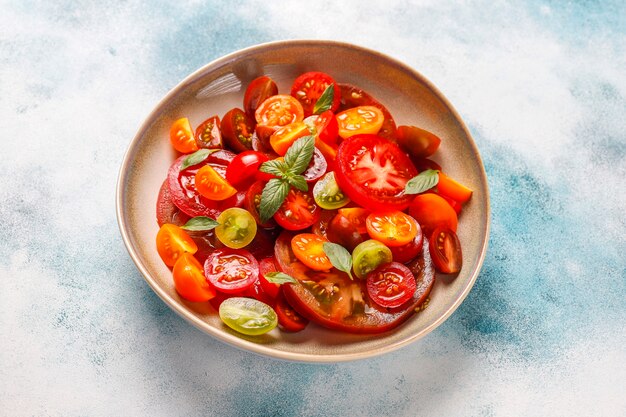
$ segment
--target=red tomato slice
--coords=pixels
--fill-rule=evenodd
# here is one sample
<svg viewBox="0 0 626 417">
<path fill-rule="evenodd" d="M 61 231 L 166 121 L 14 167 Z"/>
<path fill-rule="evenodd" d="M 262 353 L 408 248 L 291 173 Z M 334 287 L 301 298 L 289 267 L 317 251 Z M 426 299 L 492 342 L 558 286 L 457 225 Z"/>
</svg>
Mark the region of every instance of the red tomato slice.
<svg viewBox="0 0 626 417">
<path fill-rule="evenodd" d="M 188 118 L 179 118 L 170 126 L 170 141 L 173 147 L 178 151 L 182 153 L 191 153 L 197 151 L 198 149 L 190 123 Z"/>
<path fill-rule="evenodd" d="M 341 111 L 359 106 L 374 106 L 378 108 L 383 112 L 384 118 L 383 124 L 378 133 L 378 136 L 395 141 L 396 135 L 396 125 L 393 118 L 387 108 L 362 89 L 348 84 L 340 84 L 340 88 L 342 93 L 340 109 Z"/>
<path fill-rule="evenodd" d="M 263 289 L 271 298 L 276 299 L 278 296 L 281 286 L 281 285 L 270 282 L 266 279 L 265 275 L 270 272 L 275 272 L 279 271 L 278 267 L 277 267 L 275 258 L 273 256 L 268 258 L 263 258 L 259 263 L 259 280 L 261 285 Z"/>
<path fill-rule="evenodd" d="M 434 264 L 437 271 L 447 274 L 454 274 L 460 272 L 462 265 L 462 254 L 460 242 L 455 232 L 445 227 L 438 227 L 433 231 L 430 242 L 430 253 Z"/>
<path fill-rule="evenodd" d="M 196 128 L 195 137 L 196 143 L 199 148 L 214 149 L 218 149 L 222 148 L 222 137 L 220 129 L 220 120 L 218 116 L 213 116 L 204 121 Z"/>
<path fill-rule="evenodd" d="M 156 237 L 156 241 L 157 251 L 164 263 L 168 266 L 172 267 L 181 256 L 186 253 L 194 254 L 198 249 L 197 245 L 189 235 L 182 229 L 172 224 L 164 224 L 159 230 Z"/>
<path fill-rule="evenodd" d="M 167 179 L 166 178 L 161 187 L 157 199 L 156 210 L 157 222 L 160 228 L 164 224 L 168 223 L 180 226 L 184 225 L 190 218 L 177 207 L 172 201 L 171 193 L 170 192 Z"/>
<path fill-rule="evenodd" d="M 409 206 L 414 196 L 404 194 L 405 184 L 412 178 L 417 175 L 417 171 L 408 157 L 397 145 L 385 139 L 375 135 L 357 135 L 344 140 L 339 147 L 337 156 L 335 176 L 339 186 L 348 196 L 351 200 L 363 207 L 377 211 L 402 210 Z"/>
<path fill-rule="evenodd" d="M 268 98 L 274 95 L 278 94 L 278 88 L 275 82 L 270 78 L 266 76 L 260 76 L 250 82 L 245 92 L 243 104 L 244 104 L 244 109 L 249 116 L 254 117 L 255 112 L 259 105 Z"/>
<path fill-rule="evenodd" d="M 225 114 L 222 120 L 221 125 L 222 136 L 224 141 L 229 148 L 236 152 L 243 152 L 247 150 L 252 150 L 252 138 L 254 131 L 254 121 L 242 110 L 238 108 L 233 108 Z"/>
<path fill-rule="evenodd" d="M 308 320 L 301 315 L 289 305 L 282 291 L 280 291 L 274 306 L 275 311 L 277 315 L 279 325 L 282 330 L 288 332 L 298 332 L 305 329 L 309 322 Z"/>
<path fill-rule="evenodd" d="M 320 72 L 308 72 L 299 76 L 294 82 L 291 91 L 291 95 L 297 99 L 301 103 L 305 116 L 309 116 L 313 114 L 314 107 L 318 100 L 329 85 L 333 84 L 333 90 L 334 94 L 332 103 L 330 109 L 333 112 L 337 110 L 340 104 L 341 96 L 341 91 L 339 86 L 330 75 Z"/>
<path fill-rule="evenodd" d="M 438 195 L 433 193 L 424 193 L 416 196 L 409 208 L 409 213 L 419 224 L 426 235 L 429 236 L 435 228 L 440 226 L 449 228 L 456 232 L 458 223 L 457 214 L 447 201 Z"/>
<path fill-rule="evenodd" d="M 417 258 L 408 266 L 416 278 L 417 288 L 410 300 L 398 308 L 390 309 L 381 307 L 372 301 L 368 296 L 365 282 L 360 280 L 352 281 L 346 274 L 334 269 L 328 272 L 314 271 L 307 267 L 298 260 L 291 249 L 291 241 L 293 234 L 285 232 L 276 240 L 275 251 L 276 259 L 279 267 L 283 272 L 297 279 L 301 284 L 283 284 L 283 291 L 288 302 L 296 311 L 308 319 L 328 328 L 354 333 L 381 333 L 396 327 L 410 317 L 421 303 L 425 301 L 434 281 L 434 270 L 430 262 L 427 244 L 424 248 L 423 255 Z M 424 261 L 424 256 L 428 257 L 428 261 Z"/>
<path fill-rule="evenodd" d="M 215 250 L 206 260 L 204 266 L 204 270 L 208 281 L 218 290 L 227 294 L 240 293 L 252 285 L 257 280 L 259 268 L 258 263 L 254 257 L 249 251 L 242 249 L 223 248 Z"/>
<path fill-rule="evenodd" d="M 367 290 L 370 297 L 375 303 L 382 307 L 391 308 L 396 308 L 401 306 L 412 298 L 416 290 L 416 282 L 414 277 L 410 270 L 402 264 L 397 262 L 393 262 L 379 266 L 376 270 L 369 273 L 367 277 Z"/>
<path fill-rule="evenodd" d="M 274 218 L 279 225 L 288 230 L 302 230 L 316 223 L 319 219 L 321 209 L 317 206 L 311 193 L 309 192 L 305 193 L 299 190 L 291 188 L 284 202 L 274 216 Z"/>
<path fill-rule="evenodd" d="M 296 99 L 288 95 L 275 95 L 270 97 L 261 103 L 255 112 L 256 123 L 268 126 L 285 126 L 291 123 L 303 121 L 304 115 L 302 105 Z"/>
<path fill-rule="evenodd" d="M 181 297 L 189 301 L 196 302 L 204 302 L 216 297 L 216 292 L 208 283 L 204 275 L 202 266 L 194 256 L 188 253 L 184 253 L 176 262 L 173 268 L 173 279 L 176 290 Z"/>
</svg>

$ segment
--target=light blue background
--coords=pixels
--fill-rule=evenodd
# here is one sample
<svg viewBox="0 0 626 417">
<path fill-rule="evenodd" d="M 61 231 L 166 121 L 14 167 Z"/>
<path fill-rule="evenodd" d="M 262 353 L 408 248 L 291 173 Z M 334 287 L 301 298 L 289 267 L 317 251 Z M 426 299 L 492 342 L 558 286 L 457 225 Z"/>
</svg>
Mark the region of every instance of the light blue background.
<svg viewBox="0 0 626 417">
<path fill-rule="evenodd" d="M 626 287 L 626 7 L 622 1 L 459 1 L 381 2 L 320 0 L 313 2 L 127 1 L 123 2 L 17 1 L 0 3 L 0 374 L 0 415 L 183 415 L 610 416 L 626 416 Z M 365 361 L 325 366 L 281 362 L 237 350 L 204 335 L 170 311 L 141 278 L 120 240 L 114 209 L 115 180 L 126 147 L 152 106 L 185 75 L 219 56 L 256 43 L 290 38 L 336 39 L 382 51 L 416 68 L 438 86 L 466 120 L 484 159 L 490 185 L 493 216 L 490 246 L 481 275 L 469 297 L 447 322 L 424 339 L 396 352 Z"/>
</svg>

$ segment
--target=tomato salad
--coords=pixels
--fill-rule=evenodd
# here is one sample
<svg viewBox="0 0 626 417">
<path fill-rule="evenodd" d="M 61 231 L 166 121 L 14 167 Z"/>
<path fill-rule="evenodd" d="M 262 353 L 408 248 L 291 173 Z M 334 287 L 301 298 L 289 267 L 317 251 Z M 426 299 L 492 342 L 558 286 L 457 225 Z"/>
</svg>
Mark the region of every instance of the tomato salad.
<svg viewBox="0 0 626 417">
<path fill-rule="evenodd" d="M 461 245 L 456 234 L 459 214 L 473 192 L 444 173 L 437 163 L 428 158 L 436 152 L 442 141 L 437 135 L 412 125 L 397 126 L 388 109 L 365 91 L 353 85 L 337 83 L 329 74 L 309 71 L 296 78 L 290 91 L 280 93 L 274 80 L 264 75 L 251 82 L 244 93 L 243 108 L 230 109 L 221 119 L 213 114 L 194 129 L 184 116 L 171 124 L 170 142 L 181 155 L 172 163 L 158 196 L 156 211 L 160 229 L 156 237 L 157 250 L 166 265 L 172 268 L 174 286 L 181 297 L 192 302 L 210 302 L 226 325 L 243 334 L 261 335 L 277 326 L 288 333 L 302 330 L 311 322 L 332 329 L 354 333 L 388 332 L 425 306 L 437 272 L 456 275 L 462 267 Z"/>
</svg>

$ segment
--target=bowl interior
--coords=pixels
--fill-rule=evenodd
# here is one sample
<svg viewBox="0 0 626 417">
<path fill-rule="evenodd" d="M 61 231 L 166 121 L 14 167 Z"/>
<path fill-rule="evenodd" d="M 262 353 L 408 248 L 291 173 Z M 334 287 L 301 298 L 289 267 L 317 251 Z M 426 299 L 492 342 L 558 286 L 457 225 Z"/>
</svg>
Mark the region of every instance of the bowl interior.
<svg viewBox="0 0 626 417">
<path fill-rule="evenodd" d="M 202 330 L 228 343 L 254 352 L 285 359 L 319 362 L 331 362 L 356 359 L 380 354 L 400 347 L 425 335 L 446 319 L 463 300 L 473 285 L 483 260 L 489 231 L 489 203 L 485 172 L 474 142 L 459 116 L 438 90 L 417 72 L 387 56 L 355 46 L 335 42 L 313 41 L 288 41 L 261 45 L 234 53 L 209 64 L 188 77 L 170 92 L 149 115 L 130 145 L 120 172 L 117 194 L 118 219 L 123 237 L 132 258 L 154 291 L 174 310 Z M 251 80 L 263 74 L 268 75 L 278 83 L 280 93 L 289 93 L 292 81 L 301 73 L 312 70 L 328 72 L 340 83 L 350 83 L 366 90 L 387 107 L 398 125 L 406 124 L 418 126 L 433 132 L 442 138 L 442 145 L 433 158 L 445 168 L 446 172 L 474 190 L 473 198 L 466 204 L 460 217 L 458 234 L 463 246 L 464 266 L 455 279 L 438 275 L 427 308 L 393 331 L 380 335 L 367 336 L 346 334 L 311 325 L 304 332 L 289 334 L 275 330 L 261 337 L 244 337 L 226 327 L 209 304 L 191 303 L 180 298 L 174 288 L 171 272 L 160 259 L 155 247 L 155 237 L 158 230 L 155 213 L 157 195 L 169 167 L 176 155 L 169 142 L 169 125 L 178 118 L 187 116 L 194 127 L 210 116 L 222 116 L 233 107 L 242 107 L 243 93 Z"/>
</svg>

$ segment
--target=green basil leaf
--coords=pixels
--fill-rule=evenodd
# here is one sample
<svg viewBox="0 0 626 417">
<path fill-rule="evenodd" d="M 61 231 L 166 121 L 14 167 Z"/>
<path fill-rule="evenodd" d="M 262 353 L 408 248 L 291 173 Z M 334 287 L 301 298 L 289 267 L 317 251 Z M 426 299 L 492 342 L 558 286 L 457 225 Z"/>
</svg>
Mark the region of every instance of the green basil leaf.
<svg viewBox="0 0 626 417">
<path fill-rule="evenodd" d="M 278 210 L 284 201 L 288 194 L 290 187 L 288 182 L 282 179 L 271 179 L 265 186 L 262 192 L 259 210 L 259 215 L 262 223 L 267 222 Z"/>
<path fill-rule="evenodd" d="M 211 230 L 220 225 L 220 223 L 215 220 L 205 216 L 196 216 L 187 221 L 187 223 L 180 228 L 191 231 L 206 231 Z"/>
<path fill-rule="evenodd" d="M 308 185 L 304 177 L 300 175 L 293 175 L 286 177 L 286 178 L 289 184 L 295 188 L 296 188 L 301 191 L 306 192 L 308 191 Z"/>
<path fill-rule="evenodd" d="M 288 169 L 293 174 L 302 174 L 307 169 L 313 155 L 315 148 L 315 140 L 314 136 L 306 136 L 296 140 L 288 149 L 284 156 L 284 162 Z"/>
<path fill-rule="evenodd" d="M 281 285 L 281 284 L 288 283 L 293 283 L 295 284 L 299 282 L 296 279 L 289 275 L 282 272 L 270 272 L 265 274 L 264 275 L 265 279 L 269 282 Z"/>
<path fill-rule="evenodd" d="M 181 171 L 191 166 L 198 164 L 202 162 L 211 154 L 221 149 L 199 149 L 199 150 L 191 154 L 183 160 L 182 164 L 180 169 Z"/>
<path fill-rule="evenodd" d="M 273 175 L 281 177 L 285 175 L 288 170 L 286 165 L 283 161 L 277 160 L 272 160 L 262 163 L 259 168 L 259 171 Z"/>
<path fill-rule="evenodd" d="M 348 274 L 351 279 L 353 279 L 351 272 L 352 266 L 352 257 L 349 251 L 342 246 L 341 245 L 329 242 L 324 242 L 323 249 L 326 255 L 329 259 L 333 266 L 339 270 L 344 272 Z"/>
<path fill-rule="evenodd" d="M 322 94 L 316 102 L 313 109 L 313 114 L 319 114 L 330 109 L 331 109 L 334 99 L 334 84 L 329 84 L 326 88 Z"/>
<path fill-rule="evenodd" d="M 428 170 L 423 171 L 408 181 L 405 186 L 405 194 L 418 194 L 428 190 L 432 188 L 438 184 L 439 178 L 437 170 L 428 169 Z"/>
</svg>

